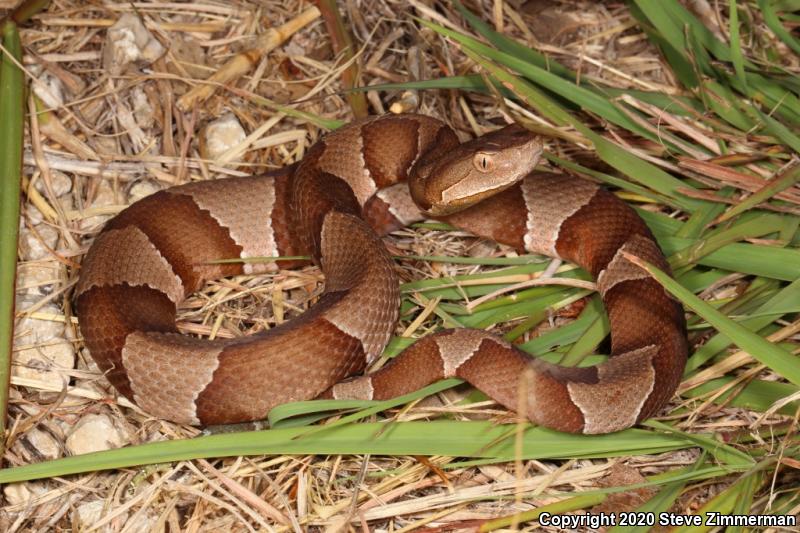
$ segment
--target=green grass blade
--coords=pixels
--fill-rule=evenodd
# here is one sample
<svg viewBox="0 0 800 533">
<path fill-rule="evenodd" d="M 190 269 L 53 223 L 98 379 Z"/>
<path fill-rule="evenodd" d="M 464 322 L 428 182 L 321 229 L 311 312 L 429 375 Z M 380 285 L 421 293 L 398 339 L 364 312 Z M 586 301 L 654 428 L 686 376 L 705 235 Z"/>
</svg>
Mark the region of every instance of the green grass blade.
<svg viewBox="0 0 800 533">
<path fill-rule="evenodd" d="M 699 238 L 706 230 L 707 226 L 711 224 L 726 208 L 725 204 L 720 203 L 715 205 L 709 205 L 694 212 L 679 231 L 675 233 L 675 237 L 682 237 Z M 733 195 L 736 190 L 731 187 L 726 187 L 718 191 L 717 195 L 721 197 L 729 197 Z"/>
<path fill-rule="evenodd" d="M 708 108 L 737 129 L 743 131 L 750 131 L 758 126 L 758 121 L 749 114 L 742 110 L 738 102 L 740 97 L 728 87 L 714 80 L 708 79 L 702 85 L 702 89 L 705 102 Z M 748 105 L 746 109 L 755 109 Z"/>
<path fill-rule="evenodd" d="M 228 89 L 233 93 L 240 95 L 257 105 L 283 113 L 287 115 L 316 125 L 321 128 L 328 130 L 334 130 L 347 123 L 346 121 L 322 117 L 313 113 L 306 112 L 287 105 L 280 104 L 272 100 L 256 94 L 244 92 L 232 87 Z"/>
<path fill-rule="evenodd" d="M 531 354 L 540 355 L 558 346 L 562 346 L 576 342 L 585 330 L 600 317 L 604 316 L 602 301 L 597 297 L 593 297 L 576 320 L 563 326 L 551 330 L 520 345 L 519 348 Z"/>
<path fill-rule="evenodd" d="M 763 475 L 760 471 L 750 475 L 745 475 L 738 487 L 738 494 L 731 514 L 740 516 L 749 515 L 754 498 L 756 492 L 763 482 Z M 726 533 L 743 533 L 745 530 L 744 526 L 733 526 L 726 529 Z"/>
<path fill-rule="evenodd" d="M 664 0 L 658 3 L 662 5 L 664 10 L 681 29 L 687 28 L 697 43 L 710 52 L 720 61 L 731 61 L 733 60 L 728 46 L 717 38 L 709 29 L 679 2 L 676 0 Z M 750 63 L 746 63 L 748 67 L 752 66 Z"/>
<path fill-rule="evenodd" d="M 50 0 L 26 0 L 21 2 L 11 14 L 10 19 L 14 21 L 18 25 L 25 23 L 32 17 L 39 12 L 47 8 L 50 3 Z"/>
<path fill-rule="evenodd" d="M 765 412 L 777 402 L 800 391 L 798 387 L 791 384 L 760 380 L 754 380 L 747 383 L 742 387 L 730 389 L 714 400 L 715 403 L 738 407 L 760 412 Z M 682 393 L 683 396 L 693 398 L 715 393 L 736 379 L 728 376 L 711 380 Z M 788 403 L 777 412 L 791 417 L 800 407 L 800 400 Z"/>
<path fill-rule="evenodd" d="M 739 272 L 772 278 L 787 281 L 794 281 L 800 277 L 800 249 L 792 248 L 779 248 L 771 246 L 741 243 L 731 243 L 707 255 L 703 255 L 697 259 L 697 264 L 728 270 L 732 272 Z M 665 236 L 659 236 L 658 241 L 665 253 L 669 255 L 694 243 L 693 239 L 683 239 Z"/>
<path fill-rule="evenodd" d="M 738 324 L 687 290 L 662 271 L 634 256 L 626 255 L 631 261 L 636 263 L 649 272 L 666 290 L 722 333 L 729 337 L 738 347 L 746 351 L 755 359 L 779 374 L 795 385 L 800 385 L 800 360 L 790 353 Z"/>
<path fill-rule="evenodd" d="M 730 226 L 709 233 L 706 238 L 696 240 L 692 245 L 672 255 L 669 259 L 672 268 L 676 269 L 697 263 L 699 259 L 729 244 L 749 238 L 759 237 L 778 232 L 782 226 L 783 222 L 781 217 L 777 215 L 761 215 L 738 221 Z"/>
<path fill-rule="evenodd" d="M 671 69 L 680 83 L 687 88 L 692 89 L 697 88 L 700 83 L 700 79 L 688 58 L 680 51 L 682 47 L 674 48 L 666 38 L 655 28 L 651 25 L 646 15 L 638 8 L 636 3 L 630 3 L 630 9 L 631 13 L 639 22 L 642 29 L 648 37 L 648 39 L 660 49 Z"/>
<path fill-rule="evenodd" d="M 660 517 L 660 513 L 665 512 L 671 507 L 686 485 L 686 481 L 682 480 L 664 485 L 658 493 L 636 509 L 635 512 Z M 651 527 L 646 525 L 642 526 L 631 525 L 625 526 L 619 525 L 608 529 L 608 533 L 645 533 L 651 530 Z M 686 472 L 697 472 L 703 467 L 706 461 L 706 454 L 703 452 L 694 464 Z M 659 476 L 652 476 L 651 481 Z M 671 473 L 667 471 L 667 476 Z M 657 519 L 656 523 L 661 522 Z"/>
<path fill-rule="evenodd" d="M 631 182 L 614 176 L 585 167 L 574 162 L 549 153 L 544 153 L 543 156 L 549 161 L 561 167 L 572 171 L 576 173 L 591 177 L 608 184 L 633 193 L 674 208 L 679 209 L 680 207 L 673 199 Z"/>
<path fill-rule="evenodd" d="M 605 500 L 607 496 L 604 494 L 582 494 L 564 500 L 540 506 L 535 509 L 523 512 L 510 516 L 491 520 L 482 524 L 478 531 L 481 532 L 488 532 L 503 528 L 506 528 L 514 524 L 522 524 L 536 520 L 540 517 L 542 513 L 559 514 L 586 508 L 596 505 Z"/>
<path fill-rule="evenodd" d="M 729 0 L 729 9 L 730 51 L 730 55 L 735 71 L 736 75 L 743 87 L 747 88 L 747 80 L 745 76 L 744 63 L 744 57 L 742 51 L 739 33 L 739 25 L 737 0 Z"/>
<path fill-rule="evenodd" d="M 756 462 L 748 454 L 730 445 L 724 443 L 714 437 L 710 437 L 706 435 L 688 433 L 677 430 L 668 425 L 655 420 L 649 420 L 643 424 L 667 432 L 674 433 L 694 442 L 718 460 L 728 466 L 737 467 L 748 467 Z"/>
<path fill-rule="evenodd" d="M 483 36 L 498 49 L 506 53 L 545 70 L 572 82 L 577 82 L 578 78 L 574 72 L 559 63 L 535 50 L 526 46 L 495 31 L 486 23 L 476 16 L 469 10 L 465 8 L 461 2 L 456 0 L 454 4 L 459 12 L 479 34 Z"/>
<path fill-rule="evenodd" d="M 747 71 L 746 77 L 750 91 L 746 92 L 738 86 L 738 80 L 733 76 L 725 74 L 726 81 L 732 86 L 763 106 L 770 116 L 774 116 L 795 126 L 800 126 L 800 101 L 796 95 L 772 78 L 768 78 L 757 73 Z M 751 107 L 748 103 L 739 101 L 739 105 L 745 107 Z"/>
<path fill-rule="evenodd" d="M 752 194 L 744 200 L 735 205 L 716 219 L 716 224 L 730 219 L 760 204 L 782 191 L 787 189 L 800 181 L 800 165 L 795 165 L 787 170 L 781 175 L 768 182 L 760 189 Z"/>
<path fill-rule="evenodd" d="M 3 46 L 6 51 L 0 61 L 0 435 L 4 435 L 13 344 L 16 263 L 19 225 L 23 143 L 24 113 L 25 104 L 24 95 L 25 88 L 23 72 L 15 65 L 22 62 L 22 49 L 17 28 L 13 22 L 6 20 L 1 29 Z"/>
<path fill-rule="evenodd" d="M 800 54 L 800 43 L 782 24 L 775 11 L 773 4 L 766 0 L 758 0 L 759 9 L 762 16 L 763 16 L 764 22 L 777 37 L 793 50 L 796 54 Z"/>
<path fill-rule="evenodd" d="M 564 79 L 532 63 L 528 62 L 516 55 L 499 51 L 467 36 L 440 26 L 427 24 L 440 33 L 460 43 L 466 49 L 497 62 L 517 72 L 526 78 L 561 98 L 565 99 L 581 109 L 592 112 L 609 121 L 654 141 L 659 139 L 633 121 L 607 98 Z"/>
<path fill-rule="evenodd" d="M 703 74 L 710 75 L 714 73 L 705 49 L 699 45 L 702 39 L 693 31 L 686 32 L 686 21 L 678 20 L 675 12 L 671 8 L 674 0 L 666 0 L 655 2 L 644 0 L 636 0 L 635 3 L 639 10 L 646 16 L 650 23 L 673 51 L 679 55 L 682 60 L 695 65 Z"/>
<path fill-rule="evenodd" d="M 777 139 L 786 144 L 796 152 L 800 152 L 800 138 L 791 130 L 779 121 L 767 114 L 756 108 L 751 106 L 748 109 L 755 118 L 763 124 L 763 129 L 768 133 L 772 135 Z"/>
<path fill-rule="evenodd" d="M 718 513 L 724 515 L 730 515 L 736 506 L 738 501 L 748 497 L 748 491 L 752 495 L 752 487 L 751 483 L 745 483 L 746 478 L 758 476 L 758 474 L 751 474 L 738 482 L 733 484 L 718 494 L 699 509 L 696 514 L 703 518 L 703 523 L 699 526 L 682 526 L 671 530 L 675 533 L 695 533 L 709 531 L 716 528 L 708 524 L 707 518 L 709 513 Z"/>
<path fill-rule="evenodd" d="M 443 455 L 482 458 L 498 462 L 520 459 L 612 457 L 645 453 L 660 453 L 696 445 L 680 436 L 636 429 L 605 435 L 593 436 L 565 434 L 541 428 L 529 428 L 524 433 L 520 448 L 508 436 L 514 434 L 513 426 L 482 422 L 431 421 L 425 422 L 363 423 L 331 428 L 314 434 L 313 438 L 304 438 L 309 428 L 293 428 L 203 436 L 188 440 L 159 441 L 136 446 L 93 453 L 0 470 L 0 483 L 5 483 L 118 468 L 202 458 L 278 454 L 293 455 L 314 454 Z"/>
<path fill-rule="evenodd" d="M 487 93 L 488 91 L 484 78 L 479 75 L 467 75 L 463 76 L 451 76 L 425 80 L 420 80 L 397 83 L 388 83 L 372 85 L 350 89 L 348 91 L 373 91 L 408 90 L 415 89 L 419 90 L 434 89 L 453 89 L 477 91 Z"/>
<path fill-rule="evenodd" d="M 544 115 L 561 125 L 571 125 L 592 142 L 600 158 L 610 165 L 634 180 L 662 194 L 669 196 L 676 203 L 689 212 L 704 202 L 689 199 L 676 191 L 680 188 L 684 188 L 688 185 L 653 165 L 633 155 L 629 151 L 597 134 L 554 103 L 545 95 L 523 80 L 506 72 L 506 71 L 465 47 L 465 53 L 518 95 L 524 102 L 536 108 Z"/>
<path fill-rule="evenodd" d="M 383 401 L 353 400 L 316 400 L 293 402 L 281 405 L 272 409 L 269 414 L 270 426 L 274 428 L 287 419 L 294 417 L 346 409 L 362 409 L 348 418 L 340 420 L 337 424 L 346 423 L 420 399 L 463 383 L 460 379 L 451 378 L 439 381 L 414 392 Z M 323 430 L 322 426 L 316 429 Z M 323 428 L 331 428 L 330 425 Z"/>
</svg>

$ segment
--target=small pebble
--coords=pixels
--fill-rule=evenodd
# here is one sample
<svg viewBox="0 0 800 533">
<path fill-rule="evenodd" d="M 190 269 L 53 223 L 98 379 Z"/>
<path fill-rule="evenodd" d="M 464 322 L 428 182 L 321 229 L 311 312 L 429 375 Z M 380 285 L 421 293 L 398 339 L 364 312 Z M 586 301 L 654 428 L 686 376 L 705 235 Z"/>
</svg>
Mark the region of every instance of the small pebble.
<svg viewBox="0 0 800 533">
<path fill-rule="evenodd" d="M 42 213 L 33 203 L 26 203 L 24 207 L 24 212 L 29 223 L 33 225 L 38 225 L 45 221 L 46 217 Z M 74 202 L 72 196 L 68 194 L 66 194 L 57 198 L 57 201 L 63 211 L 68 212 L 74 210 Z"/>
<path fill-rule="evenodd" d="M 131 203 L 155 193 L 163 189 L 156 183 L 149 180 L 142 180 L 135 183 L 130 189 L 129 195 Z"/>
<path fill-rule="evenodd" d="M 58 231 L 51 226 L 43 223 L 39 224 L 34 227 L 35 232 L 24 226 L 20 228 L 19 241 L 19 246 L 24 260 L 39 260 L 51 257 L 51 250 L 55 250 L 58 242 L 59 235 Z"/>
<path fill-rule="evenodd" d="M 70 379 L 68 371 L 74 368 L 75 362 L 75 353 L 72 343 L 62 338 L 60 339 L 53 339 L 44 344 L 16 350 L 13 355 L 12 375 L 22 378 L 34 380 L 41 382 L 49 389 L 55 391 L 61 390 Z"/>
<path fill-rule="evenodd" d="M 154 531 L 154 527 L 158 519 L 159 518 L 152 513 L 147 512 L 135 515 L 131 519 L 131 520 L 125 523 L 125 530 L 131 533 L 147 533 Z"/>
<path fill-rule="evenodd" d="M 16 285 L 18 294 L 42 295 L 46 295 L 52 292 L 54 284 L 60 283 L 61 279 L 60 277 L 64 266 L 54 261 L 38 261 L 18 264 Z"/>
<path fill-rule="evenodd" d="M 164 54 L 165 48 L 146 28 L 139 17 L 132 13 L 124 13 L 115 24 L 108 29 L 103 51 L 103 67 L 113 75 L 118 75 L 125 71 L 126 67 L 132 63 L 139 63 L 150 64 Z"/>
<path fill-rule="evenodd" d="M 63 337 L 65 330 L 64 323 L 57 320 L 42 319 L 26 316 L 16 321 L 14 345 L 16 347 L 49 341 L 53 339 Z M 32 295 L 21 295 L 16 298 L 16 314 L 21 313 L 39 302 L 40 297 Z M 59 307 L 51 302 L 38 308 L 36 313 L 58 316 L 63 315 Z"/>
<path fill-rule="evenodd" d="M 100 414 L 88 414 L 75 424 L 68 436 L 66 442 L 66 448 L 71 455 L 78 455 L 111 449 L 119 448 L 128 443 L 128 440 L 121 430 L 116 427 L 108 416 Z"/>
<path fill-rule="evenodd" d="M 151 128 L 155 122 L 154 111 L 144 90 L 140 86 L 135 86 L 131 92 L 132 111 L 136 122 L 140 128 L 145 129 Z"/>
<path fill-rule="evenodd" d="M 34 428 L 24 434 L 24 438 L 29 446 L 33 447 L 39 456 L 33 456 L 26 447 L 20 447 L 24 449 L 23 454 L 28 457 L 30 461 L 35 462 L 44 459 L 54 459 L 60 456 L 60 449 L 59 444 L 55 438 L 49 433 L 36 428 Z"/>
<path fill-rule="evenodd" d="M 51 170 L 50 175 L 50 185 L 53 193 L 56 197 L 60 197 L 68 193 L 72 190 L 72 179 L 62 172 Z M 35 180 L 34 187 L 39 193 L 46 197 L 47 195 L 47 188 L 42 178 Z"/>
<path fill-rule="evenodd" d="M 87 530 L 114 510 L 110 508 L 106 508 L 106 502 L 103 500 L 95 500 L 76 507 L 72 514 L 73 522 L 79 530 Z M 125 524 L 128 516 L 127 512 L 122 512 L 112 521 L 118 524 Z"/>
<path fill-rule="evenodd" d="M 109 182 L 104 180 L 100 184 L 94 198 L 91 203 L 91 208 L 100 208 L 109 206 L 118 203 L 117 195 Z M 87 229 L 98 228 L 104 224 L 113 215 L 96 215 L 84 218 L 81 222 L 82 227 Z"/>
<path fill-rule="evenodd" d="M 3 492 L 7 505 L 25 505 L 29 503 L 31 499 L 47 491 L 46 487 L 39 483 L 27 482 L 9 483 L 3 487 Z"/>
<path fill-rule="evenodd" d="M 201 154 L 204 159 L 215 160 L 220 156 L 231 148 L 238 145 L 245 139 L 247 134 L 238 119 L 231 113 L 228 113 L 209 123 L 206 127 L 204 133 L 204 143 L 201 144 Z"/>
<path fill-rule="evenodd" d="M 37 65 L 30 65 L 29 70 L 36 80 L 36 83 L 32 83 L 32 89 L 34 93 L 44 104 L 47 108 L 54 109 L 63 106 L 64 102 L 64 90 L 62 81 Z"/>
</svg>

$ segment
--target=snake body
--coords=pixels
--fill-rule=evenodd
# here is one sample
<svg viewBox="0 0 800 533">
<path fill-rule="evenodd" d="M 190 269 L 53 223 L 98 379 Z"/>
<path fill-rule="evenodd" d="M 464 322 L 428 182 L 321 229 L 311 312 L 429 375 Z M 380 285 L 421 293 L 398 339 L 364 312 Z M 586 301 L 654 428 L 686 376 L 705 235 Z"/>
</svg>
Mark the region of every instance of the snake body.
<svg viewBox="0 0 800 533">
<path fill-rule="evenodd" d="M 522 409 L 532 421 L 558 430 L 579 433 L 604 433 L 623 429 L 653 415 L 674 394 L 688 355 L 683 310 L 654 279 L 626 258 L 626 252 L 668 271 L 664 256 L 641 218 L 617 197 L 593 183 L 569 176 L 533 171 L 542 147 L 528 132 L 514 125 L 462 144 L 451 129 L 438 120 L 420 115 L 392 115 L 352 122 L 319 140 L 299 163 L 271 175 L 196 182 L 157 192 L 129 206 L 108 222 L 85 256 L 76 290 L 76 308 L 83 337 L 92 356 L 117 390 L 154 416 L 190 424 L 219 424 L 261 419 L 277 404 L 320 397 L 386 399 L 409 392 L 444 377 L 461 377 L 509 409 Z M 608 312 L 611 329 L 611 357 L 600 365 L 582 368 L 562 367 L 533 358 L 498 337 L 481 330 L 453 329 L 423 337 L 376 373 L 348 380 L 382 352 L 398 319 L 399 290 L 394 265 L 379 236 L 423 218 L 426 214 L 515 248 L 575 262 L 593 275 Z M 318 302 L 300 317 L 259 334 L 233 339 L 206 340 L 178 334 L 175 323 L 177 305 L 209 279 L 275 269 L 271 263 L 214 263 L 220 258 L 310 255 L 325 274 L 325 290 Z"/>
</svg>

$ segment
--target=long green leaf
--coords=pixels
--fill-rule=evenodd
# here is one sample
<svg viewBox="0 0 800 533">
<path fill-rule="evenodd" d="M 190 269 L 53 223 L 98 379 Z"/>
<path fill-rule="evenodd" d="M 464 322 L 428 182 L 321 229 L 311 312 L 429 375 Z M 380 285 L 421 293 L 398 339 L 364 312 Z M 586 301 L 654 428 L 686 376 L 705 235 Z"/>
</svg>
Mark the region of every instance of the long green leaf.
<svg viewBox="0 0 800 533">
<path fill-rule="evenodd" d="M 785 350 L 743 327 L 721 313 L 713 307 L 687 290 L 665 273 L 652 265 L 630 255 L 630 259 L 646 269 L 665 289 L 722 333 L 729 337 L 737 346 L 746 351 L 755 359 L 778 373 L 789 381 L 796 385 L 800 385 L 800 360 Z"/>
<path fill-rule="evenodd" d="M 772 3 L 766 0 L 758 0 L 759 9 L 765 23 L 775 35 L 779 38 L 797 54 L 800 54 L 800 43 L 782 24 L 776 13 Z"/>
<path fill-rule="evenodd" d="M 433 421 L 429 422 L 373 423 L 352 424 L 316 432 L 312 438 L 304 438 L 309 428 L 294 428 L 213 435 L 184 440 L 154 442 L 137 446 L 87 454 L 0 470 L 0 483 L 5 483 L 117 468 L 201 458 L 273 454 L 364 454 L 387 455 L 443 455 L 484 458 L 500 462 L 517 458 L 530 459 L 582 457 L 592 458 L 665 452 L 695 445 L 680 436 L 635 429 L 607 435 L 590 436 L 565 434 L 541 428 L 530 428 L 525 431 L 520 448 L 508 435 L 514 433 L 512 426 L 481 422 Z"/>
<path fill-rule="evenodd" d="M 734 206 L 719 217 L 716 221 L 718 223 L 728 220 L 760 204 L 773 196 L 797 183 L 800 179 L 800 165 L 795 165 L 763 186 L 762 188 L 752 194 L 744 200 Z"/>
<path fill-rule="evenodd" d="M 672 198 L 674 202 L 689 211 L 705 203 L 690 199 L 676 191 L 680 188 L 686 188 L 687 184 L 677 179 L 655 166 L 637 157 L 622 147 L 595 133 L 589 128 L 560 108 L 545 95 L 523 80 L 508 73 L 501 68 L 465 47 L 465 54 L 485 68 L 502 83 L 514 91 L 526 103 L 538 109 L 544 115 L 552 119 L 560 125 L 571 125 L 592 142 L 599 156 L 610 165 L 634 180 Z M 440 28 L 429 23 L 434 29 Z"/>
<path fill-rule="evenodd" d="M 470 37 L 431 23 L 425 23 L 430 27 L 458 42 L 473 52 L 483 57 L 489 58 L 517 72 L 526 78 L 547 90 L 552 94 L 564 98 L 573 103 L 581 109 L 595 113 L 611 122 L 657 142 L 659 138 L 633 121 L 607 98 L 564 79 L 533 63 L 526 61 L 518 56 L 496 50 Z"/>
<path fill-rule="evenodd" d="M 4 436 L 13 341 L 15 290 L 15 282 L 20 205 L 22 165 L 24 107 L 24 75 L 17 65 L 22 61 L 22 49 L 16 25 L 10 21 L 6 21 L 1 28 L 3 45 L 5 50 L 0 61 L 0 434 Z"/>
<path fill-rule="evenodd" d="M 484 36 L 487 40 L 501 51 L 519 58 L 528 63 L 539 67 L 555 74 L 574 83 L 579 81 L 576 73 L 543 54 L 493 30 L 490 26 L 464 7 L 462 3 L 456 0 L 454 4 L 461 14 L 477 32 Z"/>
<path fill-rule="evenodd" d="M 791 312 L 791 306 L 800 302 L 800 277 L 772 296 L 768 300 L 753 311 L 750 316 L 739 322 L 740 326 L 755 331 L 760 330 L 782 316 L 787 312 Z M 718 333 L 699 348 L 695 352 L 688 362 L 686 371 L 691 371 L 696 369 L 730 345 L 730 339 L 722 333 Z"/>
<path fill-rule="evenodd" d="M 730 33 L 730 56 L 737 76 L 741 84 L 746 88 L 747 86 L 747 80 L 745 75 L 744 58 L 742 51 L 739 33 L 739 24 L 737 0 L 729 0 L 729 15 L 730 19 L 729 23 Z"/>
<path fill-rule="evenodd" d="M 665 484 L 656 495 L 645 502 L 635 510 L 636 515 L 643 514 L 646 516 L 651 515 L 656 516 L 660 518 L 660 513 L 665 512 L 671 507 L 686 485 L 686 481 L 682 480 L 676 482 Z M 625 526 L 619 525 L 608 529 L 608 533 L 645 533 L 651 530 L 651 527 L 646 525 L 638 525 L 635 523 L 630 523 Z M 698 472 L 706 462 L 706 455 L 704 452 L 688 471 Z M 658 524 L 661 520 L 654 520 Z"/>
</svg>

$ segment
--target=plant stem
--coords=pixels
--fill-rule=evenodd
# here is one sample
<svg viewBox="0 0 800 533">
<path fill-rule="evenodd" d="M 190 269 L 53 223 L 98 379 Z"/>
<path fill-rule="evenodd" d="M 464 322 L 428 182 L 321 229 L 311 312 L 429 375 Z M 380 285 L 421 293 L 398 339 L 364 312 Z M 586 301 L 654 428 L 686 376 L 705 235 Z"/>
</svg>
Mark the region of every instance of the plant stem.
<svg viewBox="0 0 800 533">
<path fill-rule="evenodd" d="M 11 360 L 13 341 L 16 263 L 20 208 L 20 191 L 22 164 L 24 105 L 24 75 L 15 63 L 21 62 L 22 50 L 16 23 L 7 20 L 2 26 L 4 52 L 0 61 L 0 435 L 4 436 L 0 442 L 0 453 L 4 448 Z"/>
</svg>

